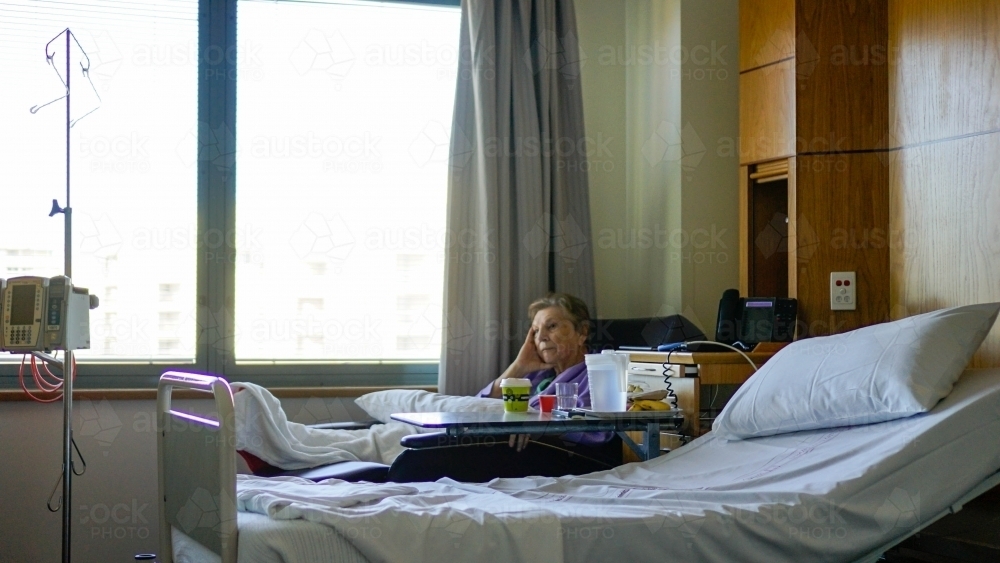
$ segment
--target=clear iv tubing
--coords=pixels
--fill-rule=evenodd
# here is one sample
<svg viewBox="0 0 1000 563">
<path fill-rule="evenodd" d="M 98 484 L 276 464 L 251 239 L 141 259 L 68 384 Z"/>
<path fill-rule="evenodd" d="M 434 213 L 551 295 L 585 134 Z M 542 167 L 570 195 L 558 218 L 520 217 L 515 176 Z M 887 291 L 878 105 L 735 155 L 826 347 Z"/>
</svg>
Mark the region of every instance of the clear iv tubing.
<svg viewBox="0 0 1000 563">
<path fill-rule="evenodd" d="M 33 356 L 31 356 L 30 370 L 33 381 L 40 392 L 44 394 L 53 393 L 59 393 L 53 396 L 45 398 L 34 395 L 28 389 L 24 381 L 24 375 L 25 359 L 28 355 L 24 355 L 19 368 L 18 377 L 19 383 L 23 391 L 34 401 L 41 403 L 49 403 L 57 401 L 61 399 L 63 395 L 62 390 L 64 383 L 64 379 L 52 374 L 47 365 L 43 361 L 43 366 L 47 374 L 58 382 L 56 383 L 47 381 L 38 368 L 37 359 Z M 70 371 L 74 382 L 76 375 L 76 362 L 74 358 Z"/>
</svg>

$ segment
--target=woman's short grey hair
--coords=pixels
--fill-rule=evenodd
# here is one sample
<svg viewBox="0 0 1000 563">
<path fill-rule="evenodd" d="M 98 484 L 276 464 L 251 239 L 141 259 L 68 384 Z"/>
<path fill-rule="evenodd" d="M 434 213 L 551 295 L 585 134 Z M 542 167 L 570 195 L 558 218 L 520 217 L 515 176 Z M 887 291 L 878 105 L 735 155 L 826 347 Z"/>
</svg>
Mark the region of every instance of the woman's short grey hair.
<svg viewBox="0 0 1000 563">
<path fill-rule="evenodd" d="M 528 311 L 529 319 L 533 320 L 538 312 L 549 307 L 559 307 L 570 319 L 578 333 L 583 334 L 588 334 L 590 327 L 590 320 L 589 309 L 584 301 L 572 295 L 564 293 L 549 293 L 549 294 L 533 302 L 529 306 Z"/>
</svg>

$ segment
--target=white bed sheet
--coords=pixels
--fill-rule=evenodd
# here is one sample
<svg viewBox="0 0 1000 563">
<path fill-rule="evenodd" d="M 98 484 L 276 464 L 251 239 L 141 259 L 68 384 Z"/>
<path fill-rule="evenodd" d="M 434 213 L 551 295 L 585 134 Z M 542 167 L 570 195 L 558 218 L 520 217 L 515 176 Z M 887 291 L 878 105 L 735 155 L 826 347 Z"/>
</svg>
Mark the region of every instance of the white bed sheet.
<svg viewBox="0 0 1000 563">
<path fill-rule="evenodd" d="M 935 516 L 1000 467 L 1000 369 L 968 371 L 949 396 L 927 414 L 889 422 L 846 429 L 821 430 L 730 442 L 707 435 L 664 457 L 582 477 L 505 479 L 482 485 L 466 485 L 445 481 L 419 485 L 417 494 L 386 494 L 384 499 L 347 507 L 321 485 L 304 482 L 287 498 L 261 488 L 259 480 L 239 485 L 240 508 L 267 513 L 277 520 L 304 519 L 338 529 L 342 537 L 363 527 L 380 533 L 348 538 L 360 553 L 372 561 L 499 561 L 516 551 L 526 560 L 604 561 L 615 560 L 654 561 L 851 561 L 896 539 L 910 535 L 919 524 Z M 265 561 L 240 555 L 242 563 Z M 525 535 L 524 523 L 532 522 L 532 533 Z M 330 558 L 300 561 L 338 561 Z"/>
<path fill-rule="evenodd" d="M 343 536 L 331 527 L 304 520 L 273 520 L 264 515 L 241 512 L 238 516 L 239 537 L 238 542 L 239 563 L 267 563 L 335 561 L 339 563 L 367 563 L 367 559 Z M 219 563 L 220 557 L 174 528 L 172 534 L 174 563 Z"/>
</svg>

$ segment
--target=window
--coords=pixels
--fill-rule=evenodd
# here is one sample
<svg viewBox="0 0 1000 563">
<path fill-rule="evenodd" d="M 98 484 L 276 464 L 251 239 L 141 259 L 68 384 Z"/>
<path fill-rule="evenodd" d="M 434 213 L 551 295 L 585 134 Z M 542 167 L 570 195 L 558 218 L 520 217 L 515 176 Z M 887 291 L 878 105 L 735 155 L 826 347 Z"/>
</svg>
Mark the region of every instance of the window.
<svg viewBox="0 0 1000 563">
<path fill-rule="evenodd" d="M 116 0 L 13 1 L 0 5 L 0 72 L 17 83 L 0 105 L 0 123 L 18 135 L 0 136 L 1 199 L 18 203 L 0 209 L 0 277 L 63 273 L 62 217 L 46 218 L 53 198 L 65 205 L 65 114 L 59 102 L 31 114 L 27 109 L 61 96 L 59 80 L 41 55 L 45 44 L 68 25 L 90 58 L 93 91 L 79 73 L 73 75 L 73 118 L 97 108 L 72 128 L 73 280 L 102 301 L 91 317 L 91 348 L 78 354 L 86 385 L 142 386 L 169 366 L 187 367 L 275 385 L 286 375 L 339 377 L 323 384 L 366 385 L 432 382 L 439 353 L 448 149 L 456 77 L 460 14 L 457 0 L 421 0 L 322 2 L 220 0 L 204 10 L 197 0 L 155 0 L 133 3 Z M 0 357 L 0 386 L 11 386 L 17 366 Z M 83 56 L 74 50 L 69 57 L 75 69 Z M 56 68 L 66 61 L 56 48 Z"/>
<path fill-rule="evenodd" d="M 181 320 L 181 313 L 174 311 L 169 312 L 159 312 L 159 320 L 158 327 L 161 332 L 166 332 L 176 330 Z"/>
<path fill-rule="evenodd" d="M 451 8 L 375 3 L 265 2 L 246 0 L 237 4 L 237 40 L 248 56 L 238 57 L 236 193 L 236 233 L 253 259 L 236 264 L 236 280 L 237 360 L 438 360 L 439 354 L 443 269 L 448 152 L 458 60 L 459 10 Z"/>
<path fill-rule="evenodd" d="M 159 284 L 159 302 L 174 302 L 180 291 L 180 284 L 177 283 Z"/>
<path fill-rule="evenodd" d="M 40 272 L 51 262 L 53 253 L 52 250 L 48 250 L 24 248 L 0 248 L 0 259 L 3 260 L 5 272 L 0 271 L 0 277 L 9 277 L 39 275 L 35 272 Z"/>
<path fill-rule="evenodd" d="M 100 307 L 91 314 L 91 349 L 78 353 L 81 363 L 109 360 L 190 362 L 194 357 L 157 341 L 158 294 L 166 281 L 174 285 L 174 302 L 187 313 L 179 329 L 190 342 L 195 338 L 194 304 L 196 250 L 194 246 L 197 204 L 196 154 L 198 77 L 198 1 L 184 0 L 127 3 L 111 0 L 62 0 L 55 2 L 12 0 L 0 6 L 0 69 L 5 85 L 0 106 L 0 166 L 4 179 L 0 187 L 0 259 L 0 277 L 32 275 L 48 277 L 64 273 L 63 216 L 47 217 L 53 199 L 66 206 L 66 104 L 61 99 L 32 113 L 28 109 L 59 98 L 64 90 L 54 69 L 65 75 L 66 51 L 63 39 L 52 43 L 53 66 L 46 64 L 45 45 L 68 26 L 90 60 L 90 83 L 78 70 L 84 55 L 73 43 L 70 52 L 73 120 L 96 108 L 71 128 L 71 202 L 73 210 L 73 282 L 101 298 Z M 0 361 L 20 360 L 10 355 Z"/>
<path fill-rule="evenodd" d="M 158 346 L 161 354 L 170 354 L 179 352 L 181 347 L 181 343 L 179 339 L 175 338 L 160 338 L 158 342 Z"/>
</svg>

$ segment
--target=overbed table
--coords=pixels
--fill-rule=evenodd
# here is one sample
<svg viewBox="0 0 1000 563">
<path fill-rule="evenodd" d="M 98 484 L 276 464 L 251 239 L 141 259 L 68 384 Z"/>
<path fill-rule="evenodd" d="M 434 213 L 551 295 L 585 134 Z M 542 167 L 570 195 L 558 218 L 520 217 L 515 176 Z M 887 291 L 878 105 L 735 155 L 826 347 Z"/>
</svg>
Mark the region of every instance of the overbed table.
<svg viewBox="0 0 1000 563">
<path fill-rule="evenodd" d="M 660 454 L 660 426 L 665 425 L 671 429 L 678 429 L 683 421 L 683 414 L 679 411 L 639 411 L 608 414 L 597 417 L 591 416 L 568 418 L 557 417 L 550 413 L 529 412 L 525 413 L 488 413 L 464 412 L 398 413 L 390 415 L 392 419 L 419 427 L 443 429 L 449 436 L 457 438 L 464 436 L 504 436 L 512 434 L 560 434 L 576 432 L 615 432 L 643 460 L 653 459 Z M 641 431 L 644 435 L 643 445 L 638 444 L 628 435 L 627 431 Z"/>
</svg>

